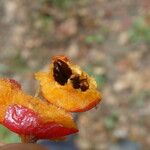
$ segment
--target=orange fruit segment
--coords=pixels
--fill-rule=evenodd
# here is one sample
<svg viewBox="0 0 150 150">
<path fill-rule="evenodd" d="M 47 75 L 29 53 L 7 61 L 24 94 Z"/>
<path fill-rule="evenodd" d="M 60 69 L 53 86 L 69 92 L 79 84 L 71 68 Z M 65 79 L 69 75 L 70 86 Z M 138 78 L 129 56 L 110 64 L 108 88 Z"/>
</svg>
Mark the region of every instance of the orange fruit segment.
<svg viewBox="0 0 150 150">
<path fill-rule="evenodd" d="M 77 126 L 76 125 L 73 120 L 72 116 L 67 112 L 47 102 L 40 100 L 42 99 L 31 97 L 33 96 L 28 95 L 22 91 L 18 83 L 13 81 L 9 79 L 0 79 L 0 123 L 2 124 L 11 130 L 21 135 L 34 137 L 37 139 L 55 139 L 63 137 L 67 135 L 72 134 L 78 132 Z"/>
<path fill-rule="evenodd" d="M 83 112 L 88 110 L 92 108 L 98 104 L 101 100 L 101 95 L 97 89 L 97 85 L 95 81 L 95 80 L 82 70 L 79 66 L 72 64 L 68 58 L 64 56 L 57 56 L 53 58 L 52 64 L 50 64 L 50 67 L 48 72 L 39 72 L 35 74 L 35 78 L 40 81 L 41 90 L 44 97 L 46 99 L 51 103 L 59 107 L 71 112 Z"/>
</svg>

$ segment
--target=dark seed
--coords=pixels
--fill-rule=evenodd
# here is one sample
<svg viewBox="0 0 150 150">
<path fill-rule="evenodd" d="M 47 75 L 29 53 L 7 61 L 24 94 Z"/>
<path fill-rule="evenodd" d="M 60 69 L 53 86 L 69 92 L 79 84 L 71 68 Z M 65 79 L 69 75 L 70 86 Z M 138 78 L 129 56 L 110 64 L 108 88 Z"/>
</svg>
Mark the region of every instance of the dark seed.
<svg viewBox="0 0 150 150">
<path fill-rule="evenodd" d="M 75 89 L 79 89 L 80 87 L 80 80 L 79 75 L 73 75 L 70 79 L 72 82 L 73 86 Z"/>
<path fill-rule="evenodd" d="M 86 91 L 89 87 L 89 83 L 88 85 L 87 79 L 83 79 L 80 81 L 80 85 L 81 91 Z"/>
<path fill-rule="evenodd" d="M 68 65 L 64 62 L 60 60 L 56 60 L 54 63 L 54 67 L 53 70 L 54 74 L 53 74 L 55 81 L 59 82 L 58 83 L 62 85 L 66 84 L 68 80 L 72 74 L 72 72 Z"/>
<path fill-rule="evenodd" d="M 72 82 L 73 86 L 75 89 L 79 89 L 80 87 L 81 91 L 86 91 L 89 87 L 89 83 L 88 85 L 87 79 L 84 79 L 80 80 L 80 76 L 78 75 L 72 75 L 70 79 Z"/>
</svg>

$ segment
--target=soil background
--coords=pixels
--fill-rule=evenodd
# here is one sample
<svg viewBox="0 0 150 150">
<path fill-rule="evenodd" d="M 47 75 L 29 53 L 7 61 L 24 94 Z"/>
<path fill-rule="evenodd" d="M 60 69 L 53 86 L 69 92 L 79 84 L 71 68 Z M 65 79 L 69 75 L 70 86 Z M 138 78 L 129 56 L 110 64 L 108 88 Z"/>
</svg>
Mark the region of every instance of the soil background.
<svg viewBox="0 0 150 150">
<path fill-rule="evenodd" d="M 99 87 L 103 95 L 103 99 L 101 103 L 97 108 L 85 113 L 79 114 L 78 119 L 78 124 L 80 131 L 75 140 L 76 145 L 82 150 L 148 150 L 150 146 L 150 56 L 150 1 L 148 0 L 60 0 L 0 0 L 0 76 L 13 78 L 22 83 L 22 86 L 24 90 L 34 95 L 37 83 L 35 82 L 33 72 L 47 68 L 51 59 L 54 55 L 63 54 L 69 56 L 74 63 L 79 65 L 96 79 Z M 9 141 L 13 141 L 12 133 L 7 132 L 2 128 L 3 134 L 0 135 L 1 140 Z"/>
</svg>

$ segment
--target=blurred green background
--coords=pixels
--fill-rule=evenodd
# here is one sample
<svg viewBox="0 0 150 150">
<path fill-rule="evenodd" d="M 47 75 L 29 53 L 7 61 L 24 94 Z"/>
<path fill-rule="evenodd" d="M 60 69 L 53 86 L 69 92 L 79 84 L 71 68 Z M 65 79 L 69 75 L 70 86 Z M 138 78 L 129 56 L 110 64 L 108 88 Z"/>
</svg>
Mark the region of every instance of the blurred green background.
<svg viewBox="0 0 150 150">
<path fill-rule="evenodd" d="M 150 110 L 150 68 L 148 68 L 150 65 L 150 4 L 149 0 L 98 0 L 20 0 L 0 0 L 0 76 L 13 78 L 20 82 L 24 90 L 34 95 L 36 87 L 36 83 L 34 79 L 33 73 L 48 67 L 51 58 L 55 55 L 64 54 L 71 58 L 73 62 L 79 65 L 96 79 L 99 88 L 102 92 L 103 96 L 103 102 L 96 109 L 79 115 L 78 124 L 80 131 L 75 141 L 80 150 L 118 150 L 119 145 L 121 140 L 133 142 L 137 147 L 136 149 L 147 150 L 150 145 L 150 124 L 149 120 Z M 0 129 L 0 141 L 11 142 L 15 142 L 20 141 L 18 137 L 1 126 Z"/>
</svg>

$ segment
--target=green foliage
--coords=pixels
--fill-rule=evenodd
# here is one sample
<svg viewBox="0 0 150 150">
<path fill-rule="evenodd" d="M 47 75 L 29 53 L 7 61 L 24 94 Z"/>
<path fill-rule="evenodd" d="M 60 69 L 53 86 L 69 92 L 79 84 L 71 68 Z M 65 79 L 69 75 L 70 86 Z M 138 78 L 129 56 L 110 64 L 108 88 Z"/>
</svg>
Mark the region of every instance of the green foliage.
<svg viewBox="0 0 150 150">
<path fill-rule="evenodd" d="M 98 85 L 99 87 L 99 85 L 102 86 L 106 83 L 107 79 L 105 74 L 99 74 L 101 75 L 94 74 L 93 76 L 95 79 Z"/>
<path fill-rule="evenodd" d="M 50 34 L 54 28 L 53 27 L 54 24 L 53 19 L 51 16 L 44 16 L 44 15 L 38 20 L 40 21 L 38 21 L 40 25 L 39 26 L 39 27 L 42 31 L 43 33 Z"/>
<path fill-rule="evenodd" d="M 1 64 L 0 65 L 0 75 L 2 75 L 6 73 L 11 72 L 23 73 L 27 71 L 28 69 L 29 71 L 29 68 L 27 60 L 24 59 L 20 54 L 19 52 L 17 55 L 15 55 L 12 57 L 11 58 L 8 62 L 9 65 Z"/>
<path fill-rule="evenodd" d="M 150 92 L 148 91 L 141 91 L 141 92 L 137 94 L 134 98 L 133 104 L 134 104 L 138 107 L 143 107 L 147 99 L 148 100 L 150 97 Z"/>
<path fill-rule="evenodd" d="M 118 121 L 119 114 L 117 112 L 113 112 L 109 115 L 111 116 L 106 117 L 104 121 L 105 125 L 108 129 L 112 129 L 115 128 L 116 125 Z"/>
<path fill-rule="evenodd" d="M 1 64 L 0 65 L 0 74 L 3 73 L 4 73 L 9 69 L 7 65 Z"/>
<path fill-rule="evenodd" d="M 68 7 L 72 4 L 73 0 L 49 0 L 53 3 L 52 4 L 62 8 L 64 8 Z"/>
<path fill-rule="evenodd" d="M 105 41 L 108 36 L 109 32 L 109 29 L 108 28 L 103 26 L 103 27 L 100 28 L 99 33 L 93 34 L 89 34 L 85 39 L 85 43 L 90 44 L 94 43 L 95 45 L 95 43 L 100 44 L 101 44 Z"/>
<path fill-rule="evenodd" d="M 141 18 L 136 19 L 132 27 L 129 31 L 129 38 L 131 41 L 139 43 L 140 42 L 150 42 L 150 28 L 145 22 L 144 18 L 141 17 Z"/>
<path fill-rule="evenodd" d="M 14 133 L 10 131 L 6 128 L 2 126 L 0 126 L 0 134 L 1 132 L 0 137 L 0 141 L 2 142 L 11 143 L 15 143 L 20 141 L 19 137 Z"/>
<path fill-rule="evenodd" d="M 15 69 L 16 72 L 23 73 L 27 70 L 29 69 L 27 62 L 28 61 L 23 58 L 22 57 L 19 52 L 13 59 L 13 63 L 11 65 L 10 63 L 10 68 L 8 69 L 12 70 L 13 68 L 13 72 Z"/>
<path fill-rule="evenodd" d="M 39 0 L 39 2 L 43 4 L 43 3 L 52 4 L 54 6 L 61 8 L 67 8 L 71 6 L 74 1 L 72 0 Z"/>
<path fill-rule="evenodd" d="M 103 43 L 105 39 L 105 37 L 103 35 L 99 34 L 100 35 L 93 34 L 92 35 L 88 35 L 85 39 L 85 41 L 87 44 L 98 43 Z"/>
</svg>

